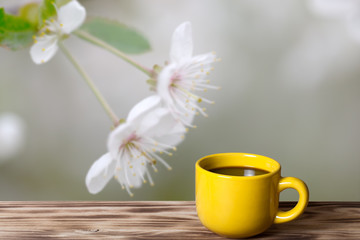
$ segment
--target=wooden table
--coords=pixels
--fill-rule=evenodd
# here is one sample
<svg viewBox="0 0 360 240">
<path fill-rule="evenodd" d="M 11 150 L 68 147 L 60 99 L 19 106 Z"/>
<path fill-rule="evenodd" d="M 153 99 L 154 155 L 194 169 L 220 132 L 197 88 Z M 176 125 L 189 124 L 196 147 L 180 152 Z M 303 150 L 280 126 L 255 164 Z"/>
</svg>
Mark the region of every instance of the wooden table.
<svg viewBox="0 0 360 240">
<path fill-rule="evenodd" d="M 18 240 L 25 239 L 155 239 L 224 239 L 203 227 L 196 216 L 195 202 L 177 202 L 169 201 L 161 202 L 156 202 L 0 202 L 0 239 L 14 239 Z M 310 202 L 306 211 L 300 218 L 292 222 L 272 226 L 268 231 L 251 239 L 360 239 L 360 202 Z M 281 203 L 281 209 L 288 209 L 295 204 L 290 202 Z"/>
</svg>

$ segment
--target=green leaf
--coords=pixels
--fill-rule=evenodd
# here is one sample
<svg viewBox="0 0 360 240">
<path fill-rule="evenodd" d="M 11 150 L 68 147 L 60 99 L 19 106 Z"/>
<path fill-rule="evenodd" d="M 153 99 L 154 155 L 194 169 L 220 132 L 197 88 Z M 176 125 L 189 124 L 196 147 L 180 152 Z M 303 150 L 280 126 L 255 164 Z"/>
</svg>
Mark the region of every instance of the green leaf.
<svg viewBox="0 0 360 240">
<path fill-rule="evenodd" d="M 44 21 L 50 19 L 55 16 L 56 16 L 57 12 L 55 2 L 54 0 L 43 0 L 43 1 L 40 7 L 39 14 L 39 29 L 43 27 L 44 23 Z"/>
<path fill-rule="evenodd" d="M 8 14 L 5 13 L 2 7 L 0 10 L 0 46 L 8 48 L 12 50 L 15 50 L 29 46 L 33 42 L 32 37 L 36 32 L 35 26 L 31 24 L 32 23 L 20 17 Z"/>
<path fill-rule="evenodd" d="M 86 32 L 91 35 L 99 39 L 117 49 L 125 53 L 130 54 L 138 54 L 146 52 L 151 49 L 150 44 L 145 37 L 135 30 L 115 21 L 113 21 L 101 18 L 93 18 L 86 22 L 85 22 L 81 28 L 81 30 Z M 87 40 L 89 39 L 84 38 L 79 35 L 82 39 Z"/>
</svg>

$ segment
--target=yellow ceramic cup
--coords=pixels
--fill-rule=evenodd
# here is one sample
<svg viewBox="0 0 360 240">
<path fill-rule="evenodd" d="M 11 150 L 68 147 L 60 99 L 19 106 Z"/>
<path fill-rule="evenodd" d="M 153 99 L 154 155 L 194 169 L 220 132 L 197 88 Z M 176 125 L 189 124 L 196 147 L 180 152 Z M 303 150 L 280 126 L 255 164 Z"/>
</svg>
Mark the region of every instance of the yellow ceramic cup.
<svg viewBox="0 0 360 240">
<path fill-rule="evenodd" d="M 266 230 L 274 223 L 283 223 L 293 220 L 302 214 L 306 207 L 308 202 L 308 189 L 305 183 L 299 179 L 291 177 L 281 177 L 281 167 L 279 163 L 272 159 L 267 157 L 254 154 L 244 153 L 222 153 L 204 157 L 196 162 L 196 207 L 199 218 L 203 225 L 217 234 L 231 238 L 243 238 L 256 235 Z M 252 176 L 236 176 L 226 175 L 210 172 L 209 170 L 222 167 L 252 167 L 265 170 L 270 172 L 262 175 Z M 279 200 L 279 193 L 287 188 L 292 188 L 298 191 L 299 195 L 299 200 L 296 206 L 291 210 L 284 212 L 278 210 Z"/>
</svg>

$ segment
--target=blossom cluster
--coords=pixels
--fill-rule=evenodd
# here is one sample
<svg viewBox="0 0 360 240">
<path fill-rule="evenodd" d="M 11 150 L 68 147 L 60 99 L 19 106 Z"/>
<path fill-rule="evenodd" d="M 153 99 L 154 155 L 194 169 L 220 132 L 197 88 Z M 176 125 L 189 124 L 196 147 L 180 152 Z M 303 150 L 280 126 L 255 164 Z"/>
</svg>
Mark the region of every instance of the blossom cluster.
<svg viewBox="0 0 360 240">
<path fill-rule="evenodd" d="M 211 64 L 218 60 L 214 52 L 193 56 L 192 26 L 190 22 L 183 22 L 173 33 L 171 45 L 169 62 L 163 67 L 156 66 L 150 73 L 152 86 L 155 94 L 142 100 L 133 107 L 124 121 L 118 121 L 116 116 L 105 101 L 101 99 L 102 105 L 114 122 L 116 128 L 108 135 L 107 147 L 108 151 L 92 164 L 86 176 L 86 185 L 90 193 L 95 194 L 101 191 L 112 178 L 117 179 L 121 186 L 132 196 L 131 188 L 138 187 L 147 182 L 154 185 L 149 169 L 150 168 L 157 172 L 156 164 L 160 163 L 170 170 L 171 166 L 163 159 L 162 154 L 172 155 L 172 151 L 176 151 L 176 147 L 183 139 L 189 128 L 194 128 L 193 121 L 194 117 L 200 114 L 207 116 L 205 108 L 200 107 L 199 103 L 204 102 L 212 104 L 214 102 L 200 96 L 201 92 L 205 92 L 209 89 L 219 89 L 211 84 L 207 77 L 213 68 Z M 89 82 L 89 78 L 70 55 L 60 42 L 65 39 L 73 32 L 82 25 L 86 17 L 86 10 L 79 2 L 73 0 L 58 9 L 55 5 L 57 14 L 49 19 L 44 21 L 44 25 L 38 35 L 34 37 L 34 43 L 30 51 L 31 59 L 37 64 L 41 64 L 50 60 L 58 50 L 59 46 L 73 63 L 83 77 Z M 97 90 L 93 90 L 98 98 L 103 98 Z M 89 86 L 94 89 L 93 83 Z"/>
<path fill-rule="evenodd" d="M 55 55 L 58 50 L 58 42 L 67 36 L 82 25 L 85 19 L 86 15 L 86 11 L 84 7 L 78 2 L 75 0 L 71 1 L 57 10 L 57 15 L 53 18 L 48 19 L 44 21 L 44 27 L 40 31 L 39 37 L 34 36 L 34 43 L 30 50 L 30 54 L 33 61 L 37 64 L 42 64 L 48 61 Z M 55 8 L 57 6 L 54 4 Z"/>
<path fill-rule="evenodd" d="M 188 127 L 195 127 L 192 123 L 195 115 L 199 113 L 206 116 L 205 109 L 198 106 L 201 101 L 214 103 L 201 97 L 195 92 L 203 92 L 217 87 L 210 85 L 209 81 L 205 79 L 212 69 L 211 64 L 218 60 L 213 52 L 196 56 L 192 54 L 193 49 L 191 25 L 188 21 L 177 27 L 173 35 L 170 53 L 170 61 L 157 76 L 156 94 L 144 99 L 132 108 L 125 122 L 112 131 L 108 138 L 108 152 L 93 163 L 86 177 L 86 184 L 90 192 L 95 194 L 102 190 L 113 176 L 132 197 L 131 188 L 140 186 L 148 181 L 153 186 L 153 181 L 147 166 L 150 166 L 157 173 L 156 162 L 160 163 L 170 170 L 171 168 L 160 155 L 165 154 L 172 156 L 171 151 L 176 151 L 176 147 L 184 138 L 184 134 L 188 131 Z"/>
</svg>

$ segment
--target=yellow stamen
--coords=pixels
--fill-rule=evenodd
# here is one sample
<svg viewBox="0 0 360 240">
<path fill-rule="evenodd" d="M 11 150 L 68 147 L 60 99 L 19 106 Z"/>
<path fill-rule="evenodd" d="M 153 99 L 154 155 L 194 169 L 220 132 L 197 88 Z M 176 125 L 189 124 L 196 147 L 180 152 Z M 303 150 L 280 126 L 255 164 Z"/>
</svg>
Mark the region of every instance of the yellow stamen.
<svg viewBox="0 0 360 240">
<path fill-rule="evenodd" d="M 43 53 L 45 50 L 45 48 L 42 48 Z"/>
<path fill-rule="evenodd" d="M 199 97 L 197 101 L 200 103 L 202 102 L 202 99 L 200 98 Z"/>
</svg>

